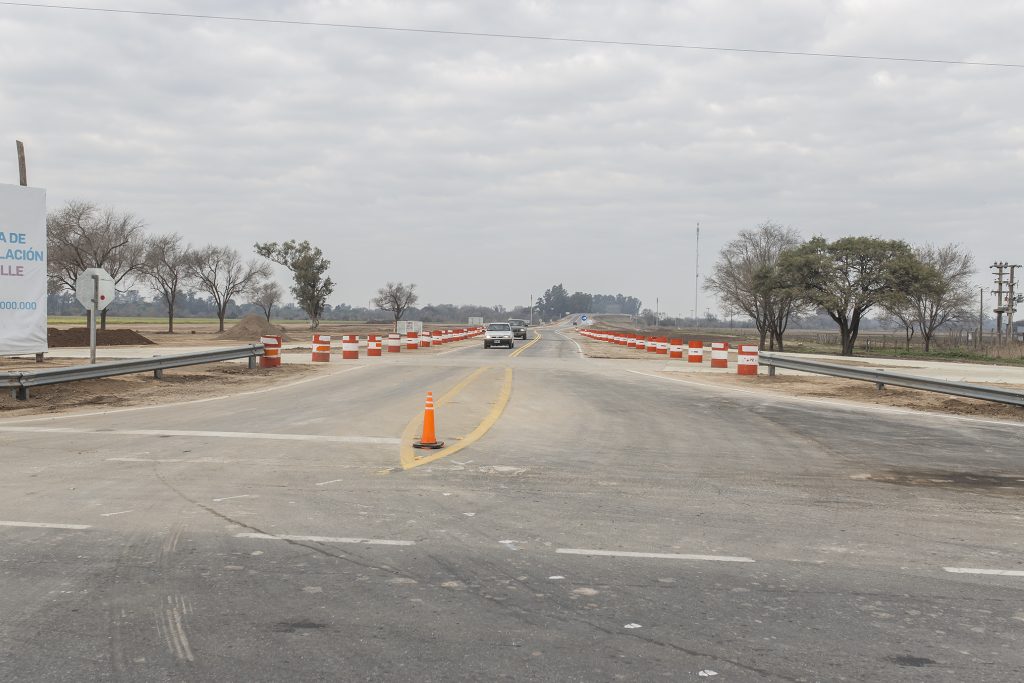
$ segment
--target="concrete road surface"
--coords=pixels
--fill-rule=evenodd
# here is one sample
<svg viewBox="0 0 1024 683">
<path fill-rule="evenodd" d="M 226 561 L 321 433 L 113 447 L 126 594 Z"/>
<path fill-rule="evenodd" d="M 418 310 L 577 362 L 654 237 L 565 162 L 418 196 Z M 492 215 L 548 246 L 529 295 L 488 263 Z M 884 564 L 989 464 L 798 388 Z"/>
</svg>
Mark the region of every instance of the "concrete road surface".
<svg viewBox="0 0 1024 683">
<path fill-rule="evenodd" d="M 0 421 L 0 681 L 299 681 L 615 681 L 699 680 L 740 681 L 1024 681 L 1024 429 L 1014 425 L 791 400 L 687 384 L 645 372 L 642 364 L 582 358 L 569 331 L 544 328 L 511 351 L 470 344 L 449 353 L 335 363 L 292 385 L 223 399 L 88 414 Z M 426 391 L 434 392 L 442 451 L 414 451 Z"/>
</svg>

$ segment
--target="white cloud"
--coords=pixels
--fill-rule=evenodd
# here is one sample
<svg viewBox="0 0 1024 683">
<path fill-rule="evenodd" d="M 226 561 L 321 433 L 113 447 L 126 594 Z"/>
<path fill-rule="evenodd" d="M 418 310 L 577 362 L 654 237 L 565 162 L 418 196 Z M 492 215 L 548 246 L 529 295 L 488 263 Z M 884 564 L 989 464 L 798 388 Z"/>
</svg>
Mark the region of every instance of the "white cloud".
<svg viewBox="0 0 1024 683">
<path fill-rule="evenodd" d="M 675 314 L 692 308 L 694 224 L 701 220 L 703 263 L 739 230 L 770 218 L 812 235 L 877 234 L 921 242 L 961 241 L 972 248 L 982 266 L 997 258 L 1023 260 L 1024 142 L 1018 115 L 1024 108 L 1024 70 L 555 43 L 0 7 L 0 129 L 28 143 L 31 181 L 48 189 L 52 204 L 78 196 L 136 211 L 158 231 L 177 230 L 194 242 L 218 241 L 248 250 L 255 240 L 309 238 L 333 258 L 338 302 L 359 303 L 388 278 L 416 281 L 425 301 L 514 305 L 560 280 L 571 289 L 632 294 Z M 1024 62 L 1017 28 L 1024 23 L 1024 8 L 1011 1 L 967 7 L 957 2 L 768 2 L 737 4 L 712 2 L 261 2 L 202 2 L 201 12 L 316 21 L 806 51 Z M 124 2 L 123 7 L 197 12 L 197 2 Z M 16 178 L 12 155 L 0 155 L 0 178 Z M 496 269 L 513 262 L 516 277 L 493 277 Z"/>
</svg>

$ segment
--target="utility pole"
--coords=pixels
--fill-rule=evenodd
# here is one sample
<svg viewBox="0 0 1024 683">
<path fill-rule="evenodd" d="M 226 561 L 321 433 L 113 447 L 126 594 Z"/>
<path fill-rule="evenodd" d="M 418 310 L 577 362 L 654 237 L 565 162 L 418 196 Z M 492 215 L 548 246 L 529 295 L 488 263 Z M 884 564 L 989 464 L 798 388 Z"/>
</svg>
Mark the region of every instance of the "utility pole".
<svg viewBox="0 0 1024 683">
<path fill-rule="evenodd" d="M 697 320 L 698 312 L 699 280 L 699 251 L 700 225 L 698 220 L 696 227 L 695 263 L 695 281 L 694 304 L 693 313 L 695 321 Z M 695 324 L 699 329 L 699 320 Z"/>
<path fill-rule="evenodd" d="M 529 323 L 531 327 L 532 325 L 533 327 L 533 296 L 531 293 L 530 298 Z"/>
<path fill-rule="evenodd" d="M 983 335 L 983 326 L 985 313 L 984 312 L 984 287 L 979 287 L 979 319 L 978 336 L 976 346 L 980 351 L 983 347 L 982 343 Z"/>
<path fill-rule="evenodd" d="M 996 295 L 996 307 L 992 310 L 996 315 L 997 344 L 1002 344 L 1002 317 L 1007 308 L 1004 305 L 1004 293 L 1003 289 L 1005 282 L 1004 273 L 1008 265 L 1008 262 L 997 262 L 989 266 L 997 271 L 994 273 L 997 277 L 995 282 L 997 286 L 997 290 L 992 290 L 991 293 Z"/>
<path fill-rule="evenodd" d="M 1015 270 L 1022 266 L 1018 264 L 1009 266 L 1009 275 L 1007 301 L 1007 341 L 1014 341 L 1016 340 L 1014 325 L 1014 320 L 1015 306 L 1017 302 L 1016 288 L 1017 282 L 1015 278 Z"/>
</svg>

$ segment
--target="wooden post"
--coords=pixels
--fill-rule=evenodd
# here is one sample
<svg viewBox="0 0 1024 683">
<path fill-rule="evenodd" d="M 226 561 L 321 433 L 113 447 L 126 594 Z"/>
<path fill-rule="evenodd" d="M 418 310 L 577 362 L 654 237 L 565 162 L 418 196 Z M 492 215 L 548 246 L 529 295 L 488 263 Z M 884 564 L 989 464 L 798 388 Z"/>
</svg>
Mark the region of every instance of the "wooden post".
<svg viewBox="0 0 1024 683">
<path fill-rule="evenodd" d="M 18 160 L 20 186 L 27 186 L 27 172 L 25 154 L 24 145 L 22 141 L 16 139 L 16 145 Z"/>
<path fill-rule="evenodd" d="M 16 139 L 16 147 L 18 160 L 19 174 L 19 184 L 22 186 L 27 186 L 27 169 L 24 145 L 22 141 Z M 44 353 L 36 353 L 36 362 L 40 363 L 44 362 Z"/>
</svg>

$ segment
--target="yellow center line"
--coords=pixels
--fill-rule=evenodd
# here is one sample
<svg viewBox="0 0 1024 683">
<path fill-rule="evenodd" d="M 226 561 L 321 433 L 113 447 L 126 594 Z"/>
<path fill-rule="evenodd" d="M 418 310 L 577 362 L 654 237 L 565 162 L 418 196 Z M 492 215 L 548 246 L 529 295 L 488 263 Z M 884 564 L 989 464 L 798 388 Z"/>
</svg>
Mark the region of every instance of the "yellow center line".
<svg viewBox="0 0 1024 683">
<path fill-rule="evenodd" d="M 509 357 L 515 357 L 521 354 L 527 350 L 532 346 L 538 342 L 542 338 L 539 332 L 535 334 L 535 338 L 525 345 L 509 354 Z"/>
<path fill-rule="evenodd" d="M 412 444 L 421 420 L 418 415 L 407 425 L 401 437 L 400 460 L 403 469 L 408 470 L 456 453 L 478 441 L 499 419 L 510 398 L 512 386 L 512 369 L 506 367 L 504 381 L 498 397 L 492 409 L 473 431 L 457 443 L 437 451 L 424 451 L 431 454 L 418 457 Z M 438 404 L 451 399 L 489 368 L 481 368 L 473 373 L 448 392 L 439 400 Z"/>
</svg>

